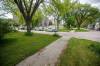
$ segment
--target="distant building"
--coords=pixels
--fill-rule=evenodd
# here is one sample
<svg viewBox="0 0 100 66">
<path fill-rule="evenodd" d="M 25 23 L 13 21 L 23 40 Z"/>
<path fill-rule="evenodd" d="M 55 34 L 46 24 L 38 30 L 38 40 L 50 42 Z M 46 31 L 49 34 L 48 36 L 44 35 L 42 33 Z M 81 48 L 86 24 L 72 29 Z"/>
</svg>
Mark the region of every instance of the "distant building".
<svg viewBox="0 0 100 66">
<path fill-rule="evenodd" d="M 53 25 L 53 21 L 49 19 L 46 17 L 46 19 L 45 17 L 39 25 L 40 26 L 45 27 L 49 27 L 47 26 Z"/>
</svg>

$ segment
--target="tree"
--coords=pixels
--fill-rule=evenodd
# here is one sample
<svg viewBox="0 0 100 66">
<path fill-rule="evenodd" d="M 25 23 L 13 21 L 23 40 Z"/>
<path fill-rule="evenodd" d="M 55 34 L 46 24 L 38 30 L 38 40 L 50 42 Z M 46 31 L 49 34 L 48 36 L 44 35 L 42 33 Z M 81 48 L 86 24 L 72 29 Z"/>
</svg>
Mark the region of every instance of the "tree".
<svg viewBox="0 0 100 66">
<path fill-rule="evenodd" d="M 75 20 L 74 16 L 68 16 L 65 20 L 65 22 L 64 27 L 65 27 L 70 30 L 71 28 L 75 26 Z"/>
<path fill-rule="evenodd" d="M 27 28 L 27 32 L 30 33 L 31 33 L 31 29 L 32 19 L 35 13 L 39 6 L 43 1 L 44 0 L 14 0 L 15 3 L 19 9 L 26 23 Z"/>
<path fill-rule="evenodd" d="M 39 8 L 32 19 L 32 28 L 37 27 L 35 26 L 39 25 L 40 21 L 41 23 L 44 17 L 44 15 L 43 15 L 41 10 Z"/>
<path fill-rule="evenodd" d="M 63 13 L 62 17 L 65 23 L 64 24 L 64 25 L 67 29 L 71 29 L 72 25 L 73 27 L 75 23 L 74 11 L 73 13 L 74 9 L 75 4 L 76 6 L 76 0 L 75 2 L 67 1 L 65 0 L 64 3 L 63 9 Z M 66 8 L 66 6 L 67 6 L 67 7 Z"/>
<path fill-rule="evenodd" d="M 45 11 L 48 11 L 48 14 L 53 16 L 54 18 L 54 22 L 56 22 L 56 28 L 58 32 L 59 30 L 59 24 L 61 20 L 61 15 L 60 17 L 61 12 L 60 12 L 62 5 L 61 0 L 50 0 L 49 5 L 46 9 L 49 9 Z"/>
<path fill-rule="evenodd" d="M 66 26 L 70 28 L 70 25 L 72 25 L 72 21 L 74 23 L 74 16 L 73 16 L 73 12 L 72 13 L 74 6 L 76 4 L 76 2 L 71 2 L 71 0 L 50 0 L 49 5 L 47 8 L 44 9 L 47 9 L 47 12 L 50 12 L 48 14 L 52 15 L 57 23 L 57 30 L 59 30 L 59 23 L 60 23 L 60 21 L 64 21 Z M 71 24 L 69 25 L 69 24 Z M 46 6 L 45 6 L 46 7 Z M 70 22 L 71 21 L 71 22 Z"/>
<path fill-rule="evenodd" d="M 13 17 L 13 23 L 18 24 L 19 25 L 24 23 L 25 22 L 23 17 L 19 10 L 14 2 L 14 0 L 2 0 L 2 8 L 4 9 L 1 9 L 5 11 L 3 12 L 11 13 Z"/>
<path fill-rule="evenodd" d="M 91 5 L 85 4 L 77 4 L 75 10 L 74 11 L 75 15 L 74 13 L 75 16 L 77 29 L 78 28 L 80 31 L 80 28 L 83 23 L 87 23 L 88 25 L 89 22 L 93 22 L 93 21 L 97 20 L 99 12 L 100 11 L 96 8 L 89 6 Z"/>
</svg>

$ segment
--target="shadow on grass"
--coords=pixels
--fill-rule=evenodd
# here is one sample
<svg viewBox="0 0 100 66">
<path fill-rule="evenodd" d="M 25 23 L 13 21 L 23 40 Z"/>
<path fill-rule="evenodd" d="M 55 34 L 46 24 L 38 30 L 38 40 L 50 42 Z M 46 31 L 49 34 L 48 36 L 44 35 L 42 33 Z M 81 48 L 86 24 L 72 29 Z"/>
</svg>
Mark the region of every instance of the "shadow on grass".
<svg viewBox="0 0 100 66">
<path fill-rule="evenodd" d="M 97 63 L 96 61 L 97 66 L 100 66 L 100 44 L 96 43 L 95 44 L 91 44 L 89 47 L 89 49 L 93 52 L 95 52 L 96 56 L 97 54 L 98 59 Z"/>
<path fill-rule="evenodd" d="M 26 31 L 25 36 L 33 36 L 33 33 L 31 32 L 27 32 Z"/>
<path fill-rule="evenodd" d="M 100 45 L 98 44 L 92 44 L 88 47 L 92 50 L 90 51 L 93 51 L 98 55 L 100 56 Z"/>
<path fill-rule="evenodd" d="M 7 44 L 10 45 L 8 44 L 12 44 L 16 42 L 18 40 L 14 38 L 5 38 L 1 40 L 0 41 L 0 46 L 7 46 Z"/>
</svg>

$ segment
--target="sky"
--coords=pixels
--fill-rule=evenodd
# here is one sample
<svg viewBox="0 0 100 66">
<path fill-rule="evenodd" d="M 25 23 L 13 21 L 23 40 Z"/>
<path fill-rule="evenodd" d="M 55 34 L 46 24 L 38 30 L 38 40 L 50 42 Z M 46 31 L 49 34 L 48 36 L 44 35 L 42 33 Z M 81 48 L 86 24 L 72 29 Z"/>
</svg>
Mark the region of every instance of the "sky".
<svg viewBox="0 0 100 66">
<path fill-rule="evenodd" d="M 86 4 L 84 3 L 91 4 L 93 6 L 94 6 L 100 9 L 100 0 L 79 0 L 80 2 L 81 3 Z"/>
<path fill-rule="evenodd" d="M 85 4 L 86 3 L 87 4 L 91 4 L 91 5 L 96 7 L 100 9 L 100 0 L 78 0 L 80 3 Z M 12 18 L 14 17 L 10 14 L 9 14 L 4 15 L 8 18 Z M 1 5 L 1 4 L 0 3 L 0 5 Z"/>
<path fill-rule="evenodd" d="M 7 18 L 8 20 L 8 18 L 12 19 L 13 17 L 11 13 L 7 13 L 9 14 L 5 14 L 4 16 L 0 16 L 2 18 Z M 5 13 L 4 11 L 0 11 L 0 14 Z"/>
</svg>

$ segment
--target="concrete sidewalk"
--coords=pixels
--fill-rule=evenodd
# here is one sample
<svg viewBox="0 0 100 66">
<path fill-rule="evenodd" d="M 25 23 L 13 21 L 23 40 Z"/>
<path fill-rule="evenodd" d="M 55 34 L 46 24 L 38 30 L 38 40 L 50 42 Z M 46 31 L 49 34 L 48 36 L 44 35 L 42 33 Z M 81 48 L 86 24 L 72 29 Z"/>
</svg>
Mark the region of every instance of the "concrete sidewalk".
<svg viewBox="0 0 100 66">
<path fill-rule="evenodd" d="M 57 61 L 57 60 L 62 52 L 66 46 L 67 45 L 67 41 L 70 37 L 65 38 L 67 37 L 63 37 L 59 39 L 52 43 L 48 46 L 41 50 L 35 54 L 27 58 L 15 66 L 55 66 L 55 64 Z"/>
</svg>

